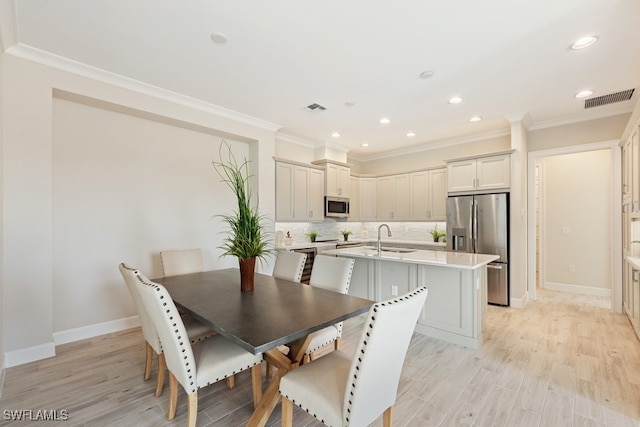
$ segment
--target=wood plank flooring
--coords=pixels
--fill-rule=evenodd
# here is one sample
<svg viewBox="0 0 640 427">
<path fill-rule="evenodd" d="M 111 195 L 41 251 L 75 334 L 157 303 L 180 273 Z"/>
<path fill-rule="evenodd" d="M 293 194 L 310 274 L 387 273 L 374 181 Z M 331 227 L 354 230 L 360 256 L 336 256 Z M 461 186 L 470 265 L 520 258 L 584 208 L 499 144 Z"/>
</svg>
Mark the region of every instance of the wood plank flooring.
<svg viewBox="0 0 640 427">
<path fill-rule="evenodd" d="M 538 298 L 522 310 L 490 306 L 485 324 L 485 344 L 481 350 L 472 350 L 414 334 L 403 369 L 394 416 L 395 426 L 541 426 L 583 426 L 640 427 L 640 344 L 623 315 L 611 313 L 601 300 L 539 289 Z M 106 426 L 182 426 L 186 424 L 186 397 L 181 390 L 176 420 L 166 421 L 168 386 L 160 398 L 154 398 L 155 365 L 151 381 L 142 381 L 144 348 L 140 329 L 134 329 L 59 346 L 56 357 L 5 370 L 0 399 L 0 425 L 21 426 L 33 425 Z M 252 412 L 250 376 L 247 372 L 237 376 L 235 389 L 228 390 L 224 381 L 200 391 L 198 426 L 240 426 L 245 424 Z M 4 410 L 68 410 L 69 420 L 65 422 L 21 421 L 6 421 Z M 346 321 L 343 350 L 351 351 L 360 334 L 362 318 Z M 295 410 L 294 426 L 321 426 L 318 422 L 304 411 Z M 279 405 L 269 421 L 270 426 L 280 424 Z M 383 426 L 379 418 L 373 425 Z"/>
</svg>

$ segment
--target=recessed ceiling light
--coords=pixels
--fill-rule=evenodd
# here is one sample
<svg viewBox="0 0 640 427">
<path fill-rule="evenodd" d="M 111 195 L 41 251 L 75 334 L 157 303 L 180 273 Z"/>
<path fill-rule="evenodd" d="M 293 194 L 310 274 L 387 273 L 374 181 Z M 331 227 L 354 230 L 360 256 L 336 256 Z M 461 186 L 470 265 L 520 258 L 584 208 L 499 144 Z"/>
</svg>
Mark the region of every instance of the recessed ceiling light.
<svg viewBox="0 0 640 427">
<path fill-rule="evenodd" d="M 369 144 L 367 143 L 363 143 L 362 142 L 361 147 L 366 147 L 364 148 L 369 147 Z"/>
<path fill-rule="evenodd" d="M 416 136 L 415 132 L 409 132 L 405 135 L 408 137 L 412 137 Z"/>
<path fill-rule="evenodd" d="M 379 121 L 379 123 L 385 125 L 383 124 L 388 124 L 390 123 L 390 119 L 386 118 L 381 118 Z"/>
<path fill-rule="evenodd" d="M 423 72 L 418 76 L 422 79 L 426 79 L 430 78 L 434 75 L 434 71 L 430 70 L 428 70 Z"/>
<path fill-rule="evenodd" d="M 342 135 L 338 132 L 335 132 L 330 135 L 334 138 L 337 138 L 341 136 Z"/>
<path fill-rule="evenodd" d="M 592 45 L 598 40 L 598 36 L 587 36 L 582 38 L 581 38 L 573 43 L 571 46 L 572 51 L 573 50 L 577 50 L 582 49 L 588 47 Z"/>
<path fill-rule="evenodd" d="M 457 104 L 462 102 L 464 100 L 460 97 L 453 97 L 449 99 L 448 103 L 451 104 Z"/>
<path fill-rule="evenodd" d="M 478 122 L 482 120 L 483 119 L 479 116 L 474 116 L 469 119 L 470 122 Z"/>
<path fill-rule="evenodd" d="M 223 44 L 227 42 L 227 37 L 225 34 L 217 32 L 213 32 L 210 37 L 213 41 L 220 44 Z"/>
<path fill-rule="evenodd" d="M 584 90 L 579 92 L 574 96 L 577 98 L 582 98 L 587 97 L 593 94 L 595 92 L 592 90 Z"/>
</svg>

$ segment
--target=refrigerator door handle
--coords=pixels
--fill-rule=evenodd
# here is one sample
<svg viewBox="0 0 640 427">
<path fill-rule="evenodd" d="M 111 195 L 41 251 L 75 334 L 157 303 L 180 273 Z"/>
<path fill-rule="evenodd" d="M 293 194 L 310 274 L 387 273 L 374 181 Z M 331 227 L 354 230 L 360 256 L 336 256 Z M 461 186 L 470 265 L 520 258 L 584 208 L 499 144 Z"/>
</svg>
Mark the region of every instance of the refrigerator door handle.
<svg viewBox="0 0 640 427">
<path fill-rule="evenodd" d="M 504 267 L 497 265 L 487 264 L 487 268 L 500 270 Z"/>
<path fill-rule="evenodd" d="M 478 204 L 476 200 L 474 200 L 472 204 L 472 231 L 473 253 L 477 253 L 478 226 Z"/>
</svg>

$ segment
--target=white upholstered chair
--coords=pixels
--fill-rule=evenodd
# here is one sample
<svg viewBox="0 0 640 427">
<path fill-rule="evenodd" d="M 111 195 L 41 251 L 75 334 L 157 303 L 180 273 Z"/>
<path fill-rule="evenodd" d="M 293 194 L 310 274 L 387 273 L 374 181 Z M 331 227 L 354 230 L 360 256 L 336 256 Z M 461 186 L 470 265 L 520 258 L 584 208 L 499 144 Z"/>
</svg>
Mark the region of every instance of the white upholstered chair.
<svg viewBox="0 0 640 427">
<path fill-rule="evenodd" d="M 200 248 L 194 248 L 196 249 L 177 250 L 161 251 L 160 255 L 163 273 L 163 277 L 200 272 L 204 270 L 202 252 Z"/>
<path fill-rule="evenodd" d="M 322 255 L 317 255 L 314 261 L 309 285 L 345 294 L 348 293 L 354 265 L 354 259 Z M 339 349 L 343 323 L 339 322 L 338 324 L 332 325 L 311 334 L 311 338 L 308 349 L 305 353 L 305 358 L 312 361 L 314 352 L 329 344 L 334 343 L 334 349 Z"/>
<path fill-rule="evenodd" d="M 279 388 L 282 398 L 282 426 L 292 426 L 293 404 L 298 405 L 326 425 L 331 426 L 367 426 L 383 414 L 383 425 L 387 427 L 392 425 L 392 410 L 395 403 L 400 375 L 408 347 L 419 315 L 424 305 L 428 291 L 426 286 L 392 300 L 374 304 L 371 308 L 354 355 L 348 355 L 341 351 L 335 351 L 289 372 L 282 377 Z"/>
<path fill-rule="evenodd" d="M 181 317 L 170 295 L 164 286 L 150 281 L 142 275 L 136 274 L 136 284 L 143 303 L 157 331 L 164 353 L 170 379 L 170 392 L 168 420 L 175 418 L 179 383 L 183 387 L 188 397 L 188 405 L 187 426 L 196 426 L 198 398 L 196 393 L 199 389 L 250 368 L 251 372 L 254 403 L 254 408 L 262 396 L 262 389 L 260 365 L 263 358 L 261 353 L 255 355 L 230 341 L 220 335 L 216 335 L 192 346 L 188 340 L 183 339 L 187 334 Z"/>
<path fill-rule="evenodd" d="M 278 251 L 272 275 L 276 277 L 296 282 L 300 282 L 302 277 L 307 255 L 305 253 L 286 251 Z"/>
<path fill-rule="evenodd" d="M 119 269 L 123 277 L 138 313 L 144 338 L 146 343 L 145 355 L 144 380 L 150 379 L 154 351 L 158 356 L 158 374 L 155 395 L 160 396 L 163 390 L 165 373 L 165 361 L 164 356 L 157 331 L 143 304 L 136 285 L 136 275 L 139 274 L 137 270 L 121 262 Z M 188 316 L 184 323 L 189 339 L 192 343 L 196 343 L 205 339 L 212 335 L 214 331 L 206 325 Z M 230 388 L 234 384 L 229 384 Z"/>
</svg>

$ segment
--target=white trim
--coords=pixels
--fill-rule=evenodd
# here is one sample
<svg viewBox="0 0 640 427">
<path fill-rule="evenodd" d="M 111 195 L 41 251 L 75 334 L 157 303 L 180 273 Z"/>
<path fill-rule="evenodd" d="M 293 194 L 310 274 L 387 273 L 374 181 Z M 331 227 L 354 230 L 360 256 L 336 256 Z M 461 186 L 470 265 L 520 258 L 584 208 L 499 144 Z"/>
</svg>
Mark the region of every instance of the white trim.
<svg viewBox="0 0 640 427">
<path fill-rule="evenodd" d="M 529 293 L 530 292 L 526 291 L 522 298 L 515 298 L 511 297 L 510 300 L 510 307 L 512 308 L 516 308 L 520 309 L 525 307 L 529 301 Z"/>
<path fill-rule="evenodd" d="M 608 288 L 592 287 L 580 285 L 551 282 L 545 282 L 545 289 L 557 291 L 574 293 L 581 294 L 591 295 L 605 297 L 611 297 L 611 289 Z"/>
<path fill-rule="evenodd" d="M 611 190 L 612 202 L 612 213 L 610 249 L 611 277 L 610 276 L 612 310 L 616 312 L 622 312 L 622 288 L 621 271 L 616 267 L 622 265 L 621 233 L 617 231 L 621 229 L 621 160 L 619 139 L 600 142 L 569 146 L 529 152 L 527 170 L 528 175 L 527 190 L 528 203 L 527 246 L 528 262 L 527 287 L 532 299 L 536 299 L 535 272 L 536 253 L 535 248 L 535 166 L 537 160 L 544 157 L 609 149 L 611 154 L 611 166 L 612 186 Z"/>
<path fill-rule="evenodd" d="M 139 318 L 136 314 L 135 316 L 104 322 L 66 330 L 54 333 L 53 337 L 55 345 L 59 345 L 77 341 L 124 330 L 140 326 L 140 322 Z"/>
<path fill-rule="evenodd" d="M 635 100 L 631 99 L 631 100 L 621 102 L 617 105 L 613 106 L 609 106 L 605 109 L 601 111 L 597 109 L 586 111 L 582 111 L 576 115 L 570 116 L 566 116 L 561 118 L 538 122 L 531 125 L 531 127 L 527 130 L 531 131 L 549 128 L 595 120 L 633 112 L 635 104 Z"/>
<path fill-rule="evenodd" d="M 13 351 L 7 352 L 4 353 L 6 367 L 8 368 L 44 359 L 55 356 L 55 344 L 51 341 L 50 343 L 42 344 Z"/>
<path fill-rule="evenodd" d="M 273 132 L 277 131 L 283 126 L 268 121 L 235 111 L 192 97 L 155 86 L 124 76 L 120 75 L 41 50 L 30 46 L 19 43 L 9 48 L 4 52 L 13 56 L 44 65 L 93 80 L 129 90 L 209 113 Z"/>
</svg>

